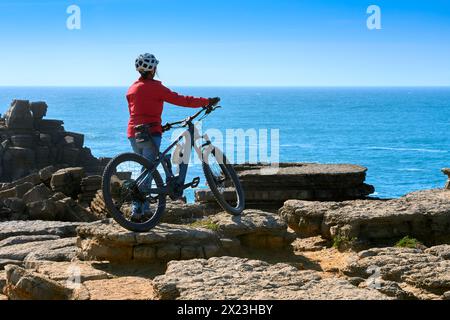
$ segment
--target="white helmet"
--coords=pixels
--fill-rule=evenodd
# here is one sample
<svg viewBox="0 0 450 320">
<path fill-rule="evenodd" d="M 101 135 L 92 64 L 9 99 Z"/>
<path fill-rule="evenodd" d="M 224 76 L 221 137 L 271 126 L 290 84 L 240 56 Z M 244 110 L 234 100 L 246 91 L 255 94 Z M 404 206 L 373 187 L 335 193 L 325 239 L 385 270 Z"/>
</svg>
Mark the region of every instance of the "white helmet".
<svg viewBox="0 0 450 320">
<path fill-rule="evenodd" d="M 135 66 L 137 71 L 140 72 L 151 72 L 155 70 L 159 62 L 153 54 L 146 53 L 144 54 L 139 55 L 135 61 Z"/>
</svg>

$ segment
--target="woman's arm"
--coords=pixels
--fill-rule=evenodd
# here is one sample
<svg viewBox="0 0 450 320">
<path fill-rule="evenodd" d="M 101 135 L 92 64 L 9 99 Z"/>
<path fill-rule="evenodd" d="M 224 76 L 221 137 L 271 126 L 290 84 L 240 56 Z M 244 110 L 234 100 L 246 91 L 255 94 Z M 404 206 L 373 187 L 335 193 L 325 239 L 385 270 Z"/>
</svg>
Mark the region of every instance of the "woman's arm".
<svg viewBox="0 0 450 320">
<path fill-rule="evenodd" d="M 205 98 L 199 98 L 191 96 L 184 96 L 172 91 L 166 87 L 164 85 L 162 90 L 163 94 L 162 99 L 167 102 L 178 106 L 194 108 L 206 106 L 210 103 L 209 99 Z"/>
</svg>

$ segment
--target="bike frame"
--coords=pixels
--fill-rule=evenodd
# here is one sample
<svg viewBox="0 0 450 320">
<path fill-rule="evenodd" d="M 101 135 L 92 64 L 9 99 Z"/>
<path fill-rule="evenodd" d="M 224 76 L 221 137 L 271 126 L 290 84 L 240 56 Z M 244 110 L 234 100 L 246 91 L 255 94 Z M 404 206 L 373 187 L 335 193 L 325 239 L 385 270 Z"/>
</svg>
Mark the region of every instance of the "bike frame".
<svg viewBox="0 0 450 320">
<path fill-rule="evenodd" d="M 143 170 L 142 172 L 136 180 L 139 189 L 144 189 L 146 194 L 173 194 L 175 186 L 182 186 L 183 191 L 187 188 L 191 187 L 193 183 L 185 184 L 185 182 L 188 170 L 188 166 L 193 148 L 202 161 L 202 152 L 201 148 L 211 145 L 211 142 L 207 134 L 200 135 L 197 129 L 190 118 L 186 122 L 188 129 L 185 131 L 161 153 L 161 151 L 153 162 L 153 168 Z M 166 157 L 169 153 L 183 138 L 186 138 L 186 143 L 183 152 L 183 160 L 179 165 L 179 173 L 176 177 L 166 161 Z M 143 183 L 145 183 L 147 175 L 152 175 L 159 165 L 162 165 L 164 171 L 166 176 L 166 181 L 163 188 L 141 188 Z M 195 142 L 200 139 L 207 141 L 199 146 Z M 151 138 L 150 140 L 151 145 L 156 149 Z M 186 163 L 185 159 L 189 159 Z"/>
</svg>

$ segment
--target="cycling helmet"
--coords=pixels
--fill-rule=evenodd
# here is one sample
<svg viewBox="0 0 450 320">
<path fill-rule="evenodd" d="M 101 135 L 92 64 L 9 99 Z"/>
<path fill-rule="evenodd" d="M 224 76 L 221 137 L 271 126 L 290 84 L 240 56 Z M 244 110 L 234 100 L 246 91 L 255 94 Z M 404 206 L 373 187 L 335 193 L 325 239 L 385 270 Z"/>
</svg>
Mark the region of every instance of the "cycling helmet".
<svg viewBox="0 0 450 320">
<path fill-rule="evenodd" d="M 151 72 L 155 70 L 159 62 L 153 54 L 146 53 L 144 54 L 139 55 L 135 61 L 135 66 L 137 71 L 140 72 Z"/>
</svg>

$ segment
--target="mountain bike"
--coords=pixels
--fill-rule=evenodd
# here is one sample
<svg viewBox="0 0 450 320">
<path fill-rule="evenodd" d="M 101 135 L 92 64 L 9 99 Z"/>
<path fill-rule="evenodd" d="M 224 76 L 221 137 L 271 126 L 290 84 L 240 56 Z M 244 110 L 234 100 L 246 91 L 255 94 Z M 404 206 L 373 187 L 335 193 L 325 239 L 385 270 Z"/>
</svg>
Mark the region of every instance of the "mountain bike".
<svg viewBox="0 0 450 320">
<path fill-rule="evenodd" d="M 109 162 L 105 168 L 102 179 L 102 189 L 104 201 L 106 208 L 115 221 L 128 230 L 138 232 L 144 232 L 148 231 L 157 225 L 165 211 L 167 195 L 173 200 L 181 199 L 185 189 L 198 187 L 200 181 L 199 177 L 194 178 L 190 183 L 185 183 L 192 152 L 193 149 L 201 161 L 204 174 L 208 185 L 214 197 L 220 206 L 227 212 L 233 215 L 240 215 L 244 209 L 245 205 L 244 192 L 238 176 L 235 171 L 233 165 L 229 163 L 225 155 L 218 147 L 213 145 L 209 137 L 205 134 L 201 135 L 194 124 L 194 120 L 201 121 L 212 112 L 216 110 L 221 106 L 209 106 L 203 108 L 195 114 L 181 121 L 166 124 L 162 127 L 164 133 L 174 128 L 187 128 L 165 151 L 159 152 L 154 161 L 150 161 L 146 158 L 136 153 L 126 153 L 118 155 Z M 157 150 L 150 133 L 152 127 L 159 124 L 150 123 L 136 126 L 136 143 Z M 136 221 L 131 218 L 131 206 L 137 203 L 141 204 L 147 208 L 146 212 L 140 220 Z M 177 174 L 174 174 L 172 163 L 177 167 Z M 173 157 L 169 152 L 173 150 Z"/>
</svg>

